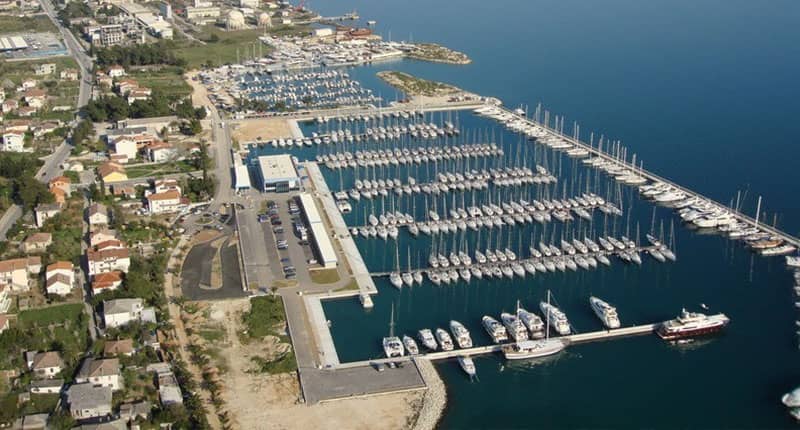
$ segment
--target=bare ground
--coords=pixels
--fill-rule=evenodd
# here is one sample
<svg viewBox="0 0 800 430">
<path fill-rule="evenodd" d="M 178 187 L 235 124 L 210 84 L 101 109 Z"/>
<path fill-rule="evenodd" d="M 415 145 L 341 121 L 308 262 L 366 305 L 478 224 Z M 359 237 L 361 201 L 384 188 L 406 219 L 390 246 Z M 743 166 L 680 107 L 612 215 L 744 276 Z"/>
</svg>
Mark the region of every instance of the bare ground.
<svg viewBox="0 0 800 430">
<path fill-rule="evenodd" d="M 246 372 L 253 367 L 251 356 L 270 356 L 286 346 L 270 336 L 263 342 L 251 342 L 243 345 L 239 340 L 238 332 L 242 329 L 240 315 L 250 306 L 247 299 L 211 302 L 208 314 L 210 321 L 224 323 L 227 331 L 225 347 L 221 348 L 221 355 L 229 370 L 222 378 L 223 386 L 222 395 L 226 402 L 225 409 L 231 413 L 233 428 L 242 429 L 372 429 L 379 428 L 394 429 L 411 428 L 417 417 L 422 404 L 422 392 L 401 393 L 338 401 L 310 406 L 299 403 L 300 391 L 296 374 L 271 375 Z"/>
<path fill-rule="evenodd" d="M 292 132 L 287 120 L 280 118 L 260 118 L 256 119 L 250 119 L 237 121 L 234 126 L 232 137 L 241 143 L 257 141 L 259 137 L 265 142 L 273 139 L 288 138 L 292 138 Z"/>
</svg>

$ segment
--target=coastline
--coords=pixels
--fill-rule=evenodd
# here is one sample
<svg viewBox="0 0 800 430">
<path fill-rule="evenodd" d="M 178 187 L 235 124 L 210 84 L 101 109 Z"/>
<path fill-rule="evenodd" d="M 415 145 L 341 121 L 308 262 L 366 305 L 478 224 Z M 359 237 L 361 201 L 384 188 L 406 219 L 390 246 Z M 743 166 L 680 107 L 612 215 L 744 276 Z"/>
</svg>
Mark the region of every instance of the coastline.
<svg viewBox="0 0 800 430">
<path fill-rule="evenodd" d="M 447 401 L 447 394 L 445 385 L 434 365 L 427 359 L 422 358 L 415 361 L 428 389 L 423 397 L 423 403 L 416 421 L 413 427 L 414 430 L 432 430 L 436 428 L 444 412 Z"/>
</svg>

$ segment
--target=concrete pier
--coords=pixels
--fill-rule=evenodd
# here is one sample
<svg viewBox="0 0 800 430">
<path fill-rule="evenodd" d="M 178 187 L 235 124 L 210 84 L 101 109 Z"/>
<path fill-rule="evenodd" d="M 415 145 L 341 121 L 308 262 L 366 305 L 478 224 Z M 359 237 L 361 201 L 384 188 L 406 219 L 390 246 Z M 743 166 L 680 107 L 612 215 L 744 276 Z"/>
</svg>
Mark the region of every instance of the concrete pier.
<svg viewBox="0 0 800 430">
<path fill-rule="evenodd" d="M 319 296 L 304 296 L 304 303 L 311 323 L 314 328 L 313 332 L 318 349 L 319 362 L 324 367 L 334 366 L 340 364 L 339 359 L 327 322 Z"/>
<path fill-rule="evenodd" d="M 365 308 L 372 307 L 372 301 L 369 296 L 377 293 L 377 289 L 366 265 L 353 239 L 350 234 L 349 229 L 337 207 L 333 197 L 317 164 L 313 162 L 307 162 L 303 164 L 316 190 L 316 195 L 323 204 L 323 208 L 333 228 L 333 233 L 340 244 L 346 261 L 353 277 L 358 285 L 360 298 Z"/>
</svg>

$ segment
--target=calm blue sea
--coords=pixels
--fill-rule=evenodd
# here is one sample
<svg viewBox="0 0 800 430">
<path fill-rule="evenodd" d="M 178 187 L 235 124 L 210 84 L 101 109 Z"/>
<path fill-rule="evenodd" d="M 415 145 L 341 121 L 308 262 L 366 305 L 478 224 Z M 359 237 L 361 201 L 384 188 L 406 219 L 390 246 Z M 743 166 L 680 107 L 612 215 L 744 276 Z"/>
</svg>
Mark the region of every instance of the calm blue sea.
<svg viewBox="0 0 800 430">
<path fill-rule="evenodd" d="M 651 170 L 726 203 L 742 190 L 747 211 L 754 213 L 757 197 L 762 195 L 767 218 L 795 235 L 800 234 L 800 205 L 795 187 L 800 181 L 798 137 L 800 133 L 800 43 L 800 3 L 793 1 L 754 2 L 737 0 L 650 2 L 628 0 L 551 2 L 524 0 L 484 1 L 350 0 L 311 4 L 313 8 L 332 15 L 356 9 L 363 18 L 378 20 L 376 30 L 386 38 L 438 42 L 470 54 L 473 64 L 458 66 L 403 61 L 350 70 L 351 75 L 389 100 L 402 96 L 373 77 L 377 70 L 396 69 L 501 98 L 508 106 L 545 104 L 552 111 L 567 116 L 567 128 L 577 119 L 585 138 L 590 131 L 620 140 Z M 533 310 L 549 288 L 579 332 L 600 329 L 586 302 L 592 293 L 617 305 L 624 325 L 670 319 L 684 306 L 697 310 L 700 302 L 729 315 L 733 321 L 724 335 L 683 347 L 670 346 L 654 337 L 640 337 L 578 346 L 549 361 L 511 367 L 497 356 L 476 359 L 479 381 L 469 382 L 454 361 L 436 365 L 448 385 L 448 408 L 440 426 L 444 429 L 479 428 L 796 428 L 779 399 L 782 394 L 800 384 L 800 362 L 792 282 L 780 259 L 762 259 L 719 236 L 701 235 L 676 225 L 678 262 L 664 265 L 647 258 L 641 268 L 616 262 L 597 271 L 546 275 L 514 281 L 475 282 L 438 288 L 428 284 L 399 292 L 381 279 L 374 309 L 366 314 L 353 299 L 324 305 L 341 361 L 380 356 L 380 338 L 387 333 L 390 307 L 396 305 L 397 331 L 411 334 L 424 327 L 445 327 L 450 318 L 465 322 L 478 344 L 489 343 L 479 325 L 480 316 L 513 309 L 517 300 Z M 626 190 L 623 202 L 630 215 L 576 227 L 568 231 L 623 232 L 639 224 L 643 235 L 650 227 L 653 206 Z M 372 270 L 390 270 L 395 264 L 393 244 L 359 238 L 358 243 Z M 489 122 L 463 114 L 459 118 L 461 126 L 493 131 L 511 154 L 520 141 Z M 401 236 L 398 246 L 403 267 L 411 247 L 412 264 L 427 256 L 431 241 Z M 503 242 L 526 250 L 531 229 L 514 230 Z M 564 158 L 560 183 L 586 174 Z M 347 221 L 361 225 L 368 204 L 360 203 Z M 669 211 L 658 209 L 655 222 L 675 220 Z M 326 171 L 331 187 L 338 188 L 338 174 Z M 548 156 L 531 152 L 528 159 L 541 162 Z M 352 172 L 344 173 L 342 184 L 352 184 Z M 473 245 L 479 238 L 470 235 L 464 239 Z M 312 149 L 301 154 L 303 159 L 315 155 Z M 604 191 L 607 180 L 596 183 Z"/>
</svg>

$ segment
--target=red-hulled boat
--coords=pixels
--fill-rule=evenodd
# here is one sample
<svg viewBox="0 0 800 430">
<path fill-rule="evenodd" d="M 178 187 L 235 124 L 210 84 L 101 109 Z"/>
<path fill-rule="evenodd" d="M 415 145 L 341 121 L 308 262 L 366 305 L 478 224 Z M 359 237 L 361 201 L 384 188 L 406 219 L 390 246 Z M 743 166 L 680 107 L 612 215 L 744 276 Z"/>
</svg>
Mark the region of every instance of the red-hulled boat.
<svg viewBox="0 0 800 430">
<path fill-rule="evenodd" d="M 682 308 L 681 314 L 675 319 L 664 322 L 657 330 L 658 335 L 665 340 L 670 340 L 709 334 L 717 332 L 723 329 L 731 320 L 725 314 L 720 313 L 713 315 L 707 315 L 700 313 L 689 312 Z"/>
</svg>

